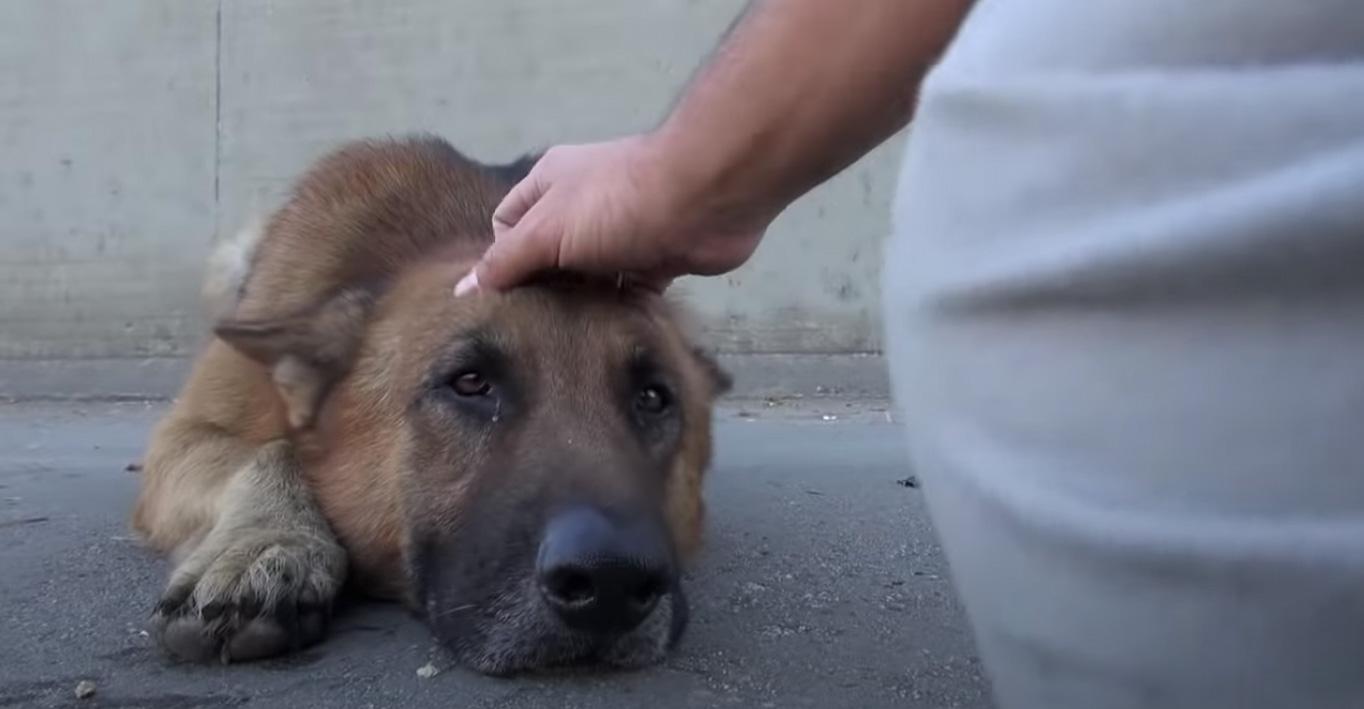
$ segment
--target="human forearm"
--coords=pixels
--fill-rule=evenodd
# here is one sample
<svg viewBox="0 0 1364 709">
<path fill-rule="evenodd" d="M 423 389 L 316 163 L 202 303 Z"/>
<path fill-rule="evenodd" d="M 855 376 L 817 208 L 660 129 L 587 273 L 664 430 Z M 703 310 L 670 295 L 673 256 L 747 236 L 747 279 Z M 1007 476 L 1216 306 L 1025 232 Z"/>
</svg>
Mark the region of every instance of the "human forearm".
<svg viewBox="0 0 1364 709">
<path fill-rule="evenodd" d="M 751 257 L 772 220 L 791 202 L 886 139 L 909 120 L 920 81 L 953 36 L 972 0 L 760 0 L 741 20 L 689 86 L 668 118 L 654 131 L 598 143 L 552 147 L 500 203 L 493 216 L 494 241 L 475 268 L 461 280 L 456 293 L 510 289 L 538 272 L 558 270 L 626 276 L 661 289 L 678 276 L 721 274 L 739 267 Z"/>
<path fill-rule="evenodd" d="M 760 0 L 752 6 L 682 96 L 674 110 L 650 138 L 694 195 L 716 209 L 773 214 L 889 137 L 909 120 L 921 78 L 946 46 L 971 3 L 967 0 Z"/>
</svg>

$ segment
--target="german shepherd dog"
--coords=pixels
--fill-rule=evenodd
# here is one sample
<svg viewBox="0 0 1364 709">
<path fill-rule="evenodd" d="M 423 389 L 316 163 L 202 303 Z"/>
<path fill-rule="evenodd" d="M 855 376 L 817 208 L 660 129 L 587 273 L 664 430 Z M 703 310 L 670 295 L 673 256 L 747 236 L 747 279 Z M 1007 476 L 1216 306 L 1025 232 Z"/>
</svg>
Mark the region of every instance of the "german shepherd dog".
<svg viewBox="0 0 1364 709">
<path fill-rule="evenodd" d="M 174 569 L 153 617 L 156 636 L 166 652 L 182 660 L 237 662 L 278 655 L 321 641 L 335 600 L 344 588 L 408 604 L 461 663 L 482 672 L 502 675 L 568 663 L 640 668 L 661 660 L 684 632 L 689 611 L 679 575 L 698 547 L 703 517 L 702 482 L 710 463 L 712 406 L 729 386 L 728 376 L 694 342 L 682 311 L 655 292 L 556 273 L 509 292 L 454 298 L 452 288 L 491 243 L 491 210 L 536 158 L 494 168 L 474 162 L 437 137 L 348 143 L 311 166 L 270 219 L 217 249 L 204 293 L 218 309 L 214 330 L 173 406 L 152 433 L 133 524 L 148 546 L 171 557 Z"/>
</svg>

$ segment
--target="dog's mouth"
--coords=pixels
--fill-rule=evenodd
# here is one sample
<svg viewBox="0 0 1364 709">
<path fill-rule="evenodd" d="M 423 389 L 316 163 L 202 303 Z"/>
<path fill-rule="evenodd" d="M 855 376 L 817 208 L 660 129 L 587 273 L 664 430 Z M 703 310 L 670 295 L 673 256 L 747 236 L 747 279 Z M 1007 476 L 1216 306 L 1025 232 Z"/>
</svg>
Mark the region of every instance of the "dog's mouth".
<svg viewBox="0 0 1364 709">
<path fill-rule="evenodd" d="M 446 602 L 434 597 L 427 602 L 427 623 L 440 642 L 465 666 L 487 675 L 506 676 L 553 669 L 632 670 L 660 663 L 680 641 L 688 626 L 689 604 L 679 583 L 660 597 L 654 609 L 635 627 L 623 632 L 596 634 L 574 629 L 565 624 L 541 598 L 532 583 L 523 583 L 512 591 L 495 594 L 483 602 Z"/>
</svg>

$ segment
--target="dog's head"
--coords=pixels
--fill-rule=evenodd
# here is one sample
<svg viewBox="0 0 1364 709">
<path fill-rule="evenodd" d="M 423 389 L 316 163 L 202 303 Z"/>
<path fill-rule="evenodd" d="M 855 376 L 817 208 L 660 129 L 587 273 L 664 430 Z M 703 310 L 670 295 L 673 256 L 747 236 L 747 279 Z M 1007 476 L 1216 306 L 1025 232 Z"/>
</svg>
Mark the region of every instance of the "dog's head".
<svg viewBox="0 0 1364 709">
<path fill-rule="evenodd" d="M 469 264 L 432 263 L 413 269 L 377 297 L 362 291 L 344 291 L 310 312 L 280 321 L 223 323 L 218 335 L 272 367 L 320 502 L 348 550 L 364 584 L 411 600 L 443 643 L 471 667 L 497 674 L 583 661 L 631 667 L 659 661 L 681 634 L 688 618 L 680 571 L 699 541 L 702 514 L 701 481 L 711 455 L 710 425 L 712 401 L 729 386 L 727 377 L 689 341 L 673 308 L 658 294 L 571 278 L 541 282 L 504 294 L 454 298 L 450 289 Z"/>
</svg>

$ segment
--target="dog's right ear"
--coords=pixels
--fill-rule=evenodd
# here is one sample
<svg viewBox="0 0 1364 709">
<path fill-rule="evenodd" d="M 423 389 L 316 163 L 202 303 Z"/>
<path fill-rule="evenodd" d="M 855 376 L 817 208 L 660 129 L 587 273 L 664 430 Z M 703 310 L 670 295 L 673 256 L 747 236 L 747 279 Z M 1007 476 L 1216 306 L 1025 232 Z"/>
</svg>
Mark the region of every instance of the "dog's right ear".
<svg viewBox="0 0 1364 709">
<path fill-rule="evenodd" d="M 693 347 L 692 353 L 706 375 L 711 386 L 711 396 L 716 398 L 729 394 L 733 387 L 733 376 L 719 362 L 715 355 L 699 347 Z"/>
<path fill-rule="evenodd" d="M 347 290 L 302 313 L 285 317 L 255 320 L 221 320 L 214 329 L 214 334 L 242 354 L 270 368 L 273 380 L 285 406 L 290 427 L 296 430 L 310 428 L 329 389 L 350 367 L 360 344 L 372 301 L 368 293 L 358 290 Z"/>
</svg>

